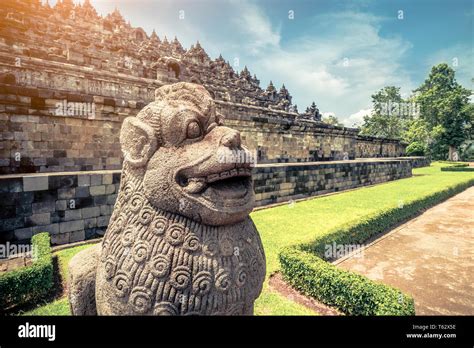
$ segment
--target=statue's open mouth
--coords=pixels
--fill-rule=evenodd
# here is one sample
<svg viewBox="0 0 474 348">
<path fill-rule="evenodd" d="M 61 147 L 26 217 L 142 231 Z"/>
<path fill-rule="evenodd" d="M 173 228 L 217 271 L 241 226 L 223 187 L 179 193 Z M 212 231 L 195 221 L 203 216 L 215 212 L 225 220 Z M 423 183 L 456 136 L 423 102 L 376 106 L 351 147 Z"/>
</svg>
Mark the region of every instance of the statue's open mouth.
<svg viewBox="0 0 474 348">
<path fill-rule="evenodd" d="M 181 171 L 177 176 L 177 182 L 186 193 L 193 195 L 199 195 L 203 198 L 209 201 L 222 202 L 226 205 L 238 205 L 245 204 L 253 189 L 251 177 L 252 170 L 249 166 L 236 164 L 234 168 L 217 172 L 197 174 L 193 173 L 186 174 L 187 170 Z"/>
</svg>

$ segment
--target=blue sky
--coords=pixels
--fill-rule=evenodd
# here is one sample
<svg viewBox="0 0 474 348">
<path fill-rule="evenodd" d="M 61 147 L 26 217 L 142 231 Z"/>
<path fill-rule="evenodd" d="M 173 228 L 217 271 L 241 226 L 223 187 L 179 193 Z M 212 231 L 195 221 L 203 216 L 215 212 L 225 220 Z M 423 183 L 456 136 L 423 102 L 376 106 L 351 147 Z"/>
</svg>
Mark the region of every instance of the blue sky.
<svg viewBox="0 0 474 348">
<path fill-rule="evenodd" d="M 141 26 L 149 35 L 154 28 L 161 39 L 166 34 L 170 39 L 176 35 L 186 49 L 198 40 L 213 59 L 221 53 L 232 65 L 238 61 L 240 71 L 245 65 L 261 80 L 261 85 L 264 89 L 270 80 L 278 87 L 284 82 L 301 112 L 314 100 L 324 114 L 333 113 L 349 126 L 360 123 L 362 116 L 370 111 L 371 103 L 370 95 L 387 84 L 402 87 L 402 93 L 408 96 L 426 77 L 432 65 L 443 62 L 450 64 L 456 70 L 458 79 L 465 87 L 472 88 L 473 66 L 473 2 L 469 0 L 405 0 L 315 1 L 265 0 L 261 1 L 211 0 L 90 0 L 99 13 L 105 15 L 117 7 L 126 19 L 134 26 Z M 290 19 L 290 10 L 295 15 Z"/>
</svg>

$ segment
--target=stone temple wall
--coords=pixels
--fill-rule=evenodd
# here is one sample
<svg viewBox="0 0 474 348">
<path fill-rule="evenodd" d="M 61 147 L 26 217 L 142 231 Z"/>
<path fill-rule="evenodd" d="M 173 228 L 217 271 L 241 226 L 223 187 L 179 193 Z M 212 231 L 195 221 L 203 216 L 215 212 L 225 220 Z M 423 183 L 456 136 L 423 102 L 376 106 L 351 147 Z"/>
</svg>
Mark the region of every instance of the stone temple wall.
<svg viewBox="0 0 474 348">
<path fill-rule="evenodd" d="M 0 181 L 0 242 L 28 240 L 34 234 L 42 232 L 50 232 L 53 244 L 62 244 L 85 240 L 103 235 L 107 227 L 120 184 L 121 170 L 91 171 L 53 173 L 1 175 Z M 260 164 L 254 170 L 253 175 L 257 206 L 261 206 L 344 190 L 357 187 L 379 183 L 411 176 L 412 160 L 355 160 L 318 163 L 284 164 Z"/>
<path fill-rule="evenodd" d="M 121 167 L 121 154 L 118 138 L 123 119 L 128 116 L 134 116 L 151 98 L 134 100 L 106 96 L 102 90 L 92 94 L 64 90 L 0 83 L 0 134 L 2 141 L 0 147 L 0 174 L 116 169 Z M 375 139 L 361 141 L 354 130 L 349 128 L 335 127 L 318 122 L 304 121 L 297 121 L 287 116 L 285 112 L 225 102 L 217 102 L 218 111 L 226 116 L 225 124 L 241 131 L 243 144 L 258 154 L 258 163 L 289 162 L 303 162 L 353 159 L 357 157 L 396 157 L 404 154 L 403 147 L 398 142 Z M 68 105 L 74 105 L 76 114 L 67 115 Z M 58 104 L 61 109 L 58 116 Z M 78 105 L 84 109 L 79 110 Z"/>
<path fill-rule="evenodd" d="M 150 37 L 142 29 L 128 25 L 117 10 L 104 18 L 99 16 L 87 0 L 83 5 L 75 5 L 70 1 L 59 2 L 52 8 L 36 0 L 8 0 L 0 2 L 0 119 L 0 174 L 17 173 L 120 169 L 121 156 L 117 141 L 121 123 L 125 117 L 135 115 L 146 104 L 153 100 L 154 90 L 162 85 L 179 81 L 202 83 L 215 98 L 219 110 L 226 118 L 226 124 L 241 131 L 245 146 L 257 152 L 259 163 L 324 161 L 362 157 L 393 157 L 403 155 L 405 145 L 393 140 L 359 137 L 357 129 L 330 126 L 320 121 L 319 111 L 314 104 L 303 113 L 298 112 L 287 89 L 283 85 L 279 92 L 271 82 L 265 90 L 260 87 L 260 81 L 245 68 L 239 72 L 221 57 L 211 60 L 198 42 L 186 51 L 176 38 L 170 43 L 165 37 L 162 41 L 154 32 Z M 57 104 L 65 106 L 59 116 Z"/>
<path fill-rule="evenodd" d="M 78 6 L 69 0 L 63 0 L 52 7 L 37 0 L 2 0 L 0 7 L 0 241 L 28 239 L 34 234 L 44 230 L 52 234 L 54 244 L 67 243 L 100 235 L 105 231 L 119 185 L 122 156 L 119 143 L 121 124 L 126 117 L 135 115 L 154 98 L 154 90 L 162 85 L 183 81 L 199 83 L 205 86 L 215 100 L 218 112 L 225 116 L 224 124 L 240 131 L 243 144 L 256 153 L 258 164 L 254 174 L 258 206 L 411 176 L 412 159 L 381 162 L 376 160 L 356 160 L 361 157 L 395 157 L 404 155 L 404 144 L 395 140 L 360 137 L 357 129 L 332 126 L 321 122 L 321 114 L 314 103 L 300 114 L 284 84 L 278 91 L 271 83 L 265 89 L 260 87 L 260 81 L 245 67 L 239 72 L 221 57 L 212 60 L 198 43 L 185 50 L 176 38 L 172 42 L 127 23 L 117 10 L 104 17 L 98 16 L 88 0 Z"/>
<path fill-rule="evenodd" d="M 0 202 L 0 244 L 6 241 L 27 240 L 34 234 L 42 232 L 50 232 L 52 244 L 63 244 L 82 240 L 103 235 L 107 227 L 116 199 L 119 186 L 121 171 L 105 171 L 35 174 L 31 175 L 6 175 L 0 176 L 0 194 L 2 198 Z"/>
<path fill-rule="evenodd" d="M 358 135 L 356 139 L 355 152 L 356 158 L 363 158 L 386 157 L 399 157 L 405 155 L 405 150 L 406 144 L 403 143 L 397 140 L 389 139 L 383 139 L 374 137 Z"/>
</svg>

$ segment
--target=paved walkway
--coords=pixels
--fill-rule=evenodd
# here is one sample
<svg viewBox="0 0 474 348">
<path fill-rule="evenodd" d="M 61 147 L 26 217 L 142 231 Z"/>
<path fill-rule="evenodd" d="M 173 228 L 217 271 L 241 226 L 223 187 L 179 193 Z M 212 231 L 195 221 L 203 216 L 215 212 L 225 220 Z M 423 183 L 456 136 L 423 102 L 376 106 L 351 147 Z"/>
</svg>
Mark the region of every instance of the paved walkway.
<svg viewBox="0 0 474 348">
<path fill-rule="evenodd" d="M 418 217 L 404 224 L 375 241 L 366 248 L 362 257 L 349 257 L 337 263 L 339 267 L 351 270 L 365 275 L 370 278 L 396 287 L 413 296 L 417 315 L 474 315 L 474 186 L 467 190 L 428 210 Z"/>
</svg>

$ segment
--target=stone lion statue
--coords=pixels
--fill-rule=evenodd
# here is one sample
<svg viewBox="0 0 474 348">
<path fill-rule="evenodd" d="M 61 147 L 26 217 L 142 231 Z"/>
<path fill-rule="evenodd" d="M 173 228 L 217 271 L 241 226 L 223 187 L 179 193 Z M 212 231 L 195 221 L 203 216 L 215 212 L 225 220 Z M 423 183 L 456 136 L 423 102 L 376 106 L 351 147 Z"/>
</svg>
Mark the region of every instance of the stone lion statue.
<svg viewBox="0 0 474 348">
<path fill-rule="evenodd" d="M 223 126 L 210 94 L 201 85 L 181 82 L 156 89 L 155 101 L 144 107 L 136 117 L 128 117 L 123 122 L 120 138 L 124 159 L 120 188 L 111 219 L 102 242 L 77 254 L 70 262 L 69 300 L 72 313 L 78 315 L 253 315 L 254 300 L 260 295 L 265 275 L 265 258 L 259 234 L 249 215 L 255 202 L 251 174 L 251 163 L 243 161 L 229 161 L 236 152 L 250 153 L 241 144 L 239 132 Z"/>
</svg>

